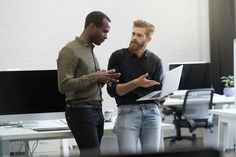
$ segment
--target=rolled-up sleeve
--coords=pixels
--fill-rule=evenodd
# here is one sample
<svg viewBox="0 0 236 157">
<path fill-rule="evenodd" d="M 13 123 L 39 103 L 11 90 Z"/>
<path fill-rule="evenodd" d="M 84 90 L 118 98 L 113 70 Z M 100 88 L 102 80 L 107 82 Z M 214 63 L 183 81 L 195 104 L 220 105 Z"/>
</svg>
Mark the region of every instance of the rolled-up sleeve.
<svg viewBox="0 0 236 157">
<path fill-rule="evenodd" d="M 116 71 L 116 72 L 120 72 L 119 65 L 120 67 L 120 63 L 121 63 L 119 54 L 115 52 L 114 54 L 113 52 L 109 60 L 108 65 L 108 70 L 113 69 L 117 70 Z M 116 91 L 116 87 L 117 85 L 118 84 L 114 83 L 112 84 L 110 85 L 112 86 L 107 86 L 107 90 L 108 94 L 112 97 L 114 97 L 118 96 Z M 119 81 L 119 78 L 118 79 Z"/>
</svg>

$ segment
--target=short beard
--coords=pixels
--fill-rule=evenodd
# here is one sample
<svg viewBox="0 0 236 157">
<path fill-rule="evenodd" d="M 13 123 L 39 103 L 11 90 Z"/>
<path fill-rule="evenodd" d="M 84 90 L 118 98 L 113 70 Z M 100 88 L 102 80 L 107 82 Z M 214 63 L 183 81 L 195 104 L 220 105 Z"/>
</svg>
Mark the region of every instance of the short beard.
<svg viewBox="0 0 236 157">
<path fill-rule="evenodd" d="M 144 42 L 140 44 L 136 42 L 134 43 L 138 44 L 138 45 L 134 47 L 135 46 L 131 46 L 132 42 L 130 42 L 129 47 L 129 51 L 132 52 L 136 52 L 143 48 L 145 44 Z"/>
</svg>

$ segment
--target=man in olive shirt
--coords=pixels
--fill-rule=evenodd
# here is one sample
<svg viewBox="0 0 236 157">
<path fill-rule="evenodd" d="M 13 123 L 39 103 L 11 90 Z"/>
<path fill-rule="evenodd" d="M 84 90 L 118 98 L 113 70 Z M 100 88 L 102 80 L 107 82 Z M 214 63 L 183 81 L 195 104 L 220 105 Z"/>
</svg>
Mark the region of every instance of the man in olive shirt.
<svg viewBox="0 0 236 157">
<path fill-rule="evenodd" d="M 58 84 L 60 92 L 66 94 L 66 111 L 65 113 L 67 122 L 80 150 L 80 156 L 85 156 L 100 155 L 100 145 L 104 127 L 104 120 L 102 110 L 102 96 L 101 89 L 105 83 L 112 84 L 110 83 L 119 81 L 115 79 L 121 74 L 117 73 L 116 74 L 114 69 L 108 71 L 99 69 L 98 62 L 93 52 L 94 44 L 99 45 L 107 38 L 107 34 L 111 28 L 109 27 L 110 20 L 107 15 L 99 11 L 93 11 L 87 15 L 84 30 L 81 35 L 62 48 L 57 59 L 58 73 Z"/>
</svg>

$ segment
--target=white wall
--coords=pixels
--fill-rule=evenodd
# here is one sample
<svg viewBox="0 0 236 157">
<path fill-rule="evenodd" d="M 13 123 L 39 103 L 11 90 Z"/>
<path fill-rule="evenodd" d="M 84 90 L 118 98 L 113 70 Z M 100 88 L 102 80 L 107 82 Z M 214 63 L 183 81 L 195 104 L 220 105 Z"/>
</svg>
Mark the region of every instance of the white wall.
<svg viewBox="0 0 236 157">
<path fill-rule="evenodd" d="M 56 60 L 58 52 L 66 43 L 74 39 L 74 37 L 82 32 L 84 25 L 85 16 L 90 12 L 94 10 L 100 10 L 108 14 L 112 21 L 111 26 L 111 30 L 108 36 L 108 40 L 103 43 L 100 47 L 95 48 L 95 53 L 100 63 L 101 68 L 106 69 L 108 60 L 112 52 L 120 48 L 127 47 L 129 43 L 133 21 L 140 18 L 149 21 L 155 25 L 157 30 L 153 37 L 153 39 L 148 48 L 153 51 L 162 58 L 165 72 L 169 62 L 184 61 L 209 61 L 209 34 L 208 11 L 208 0 L 149 0 L 145 1 L 139 0 L 77 0 L 0 0 L 0 70 L 13 69 L 56 69 Z M 105 109 L 115 109 L 115 103 L 113 99 L 108 96 L 104 87 L 104 103 Z"/>
</svg>

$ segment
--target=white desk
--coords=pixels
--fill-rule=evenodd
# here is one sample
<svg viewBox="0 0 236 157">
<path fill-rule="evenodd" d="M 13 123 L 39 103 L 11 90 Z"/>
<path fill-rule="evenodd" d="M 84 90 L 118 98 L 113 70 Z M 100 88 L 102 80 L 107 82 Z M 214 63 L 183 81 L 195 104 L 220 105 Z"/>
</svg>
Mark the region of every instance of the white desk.
<svg viewBox="0 0 236 157">
<path fill-rule="evenodd" d="M 71 138 L 73 137 L 70 131 L 69 130 L 57 131 L 39 132 L 34 131 L 34 130 L 22 128 L 16 128 L 10 127 L 8 128 L 4 127 L 0 127 L 0 156 L 3 157 L 10 157 L 10 152 L 9 145 L 10 147 L 10 142 L 17 141 L 25 141 L 36 140 L 55 139 Z"/>
<path fill-rule="evenodd" d="M 29 129 L 22 128 L 8 127 L 0 127 L 0 157 L 10 157 L 10 151 L 9 146 L 10 142 L 17 141 L 24 141 L 37 140 L 56 139 L 64 139 L 73 138 L 73 136 L 70 131 L 71 130 L 53 131 L 47 131 L 39 132 Z M 111 123 L 105 123 L 104 128 L 104 136 L 113 134 L 113 130 L 114 122 L 109 122 Z M 69 156 L 68 147 L 67 143 L 63 143 L 63 156 Z M 162 123 L 162 130 L 167 129 L 174 129 L 174 125 L 170 124 Z M 164 150 L 164 142 L 162 137 L 161 145 L 161 149 Z"/>
<path fill-rule="evenodd" d="M 234 95 L 233 97 L 227 97 L 223 95 L 215 94 L 214 93 L 213 100 L 213 104 L 217 105 L 220 104 L 232 104 L 230 105 L 234 104 L 235 99 Z M 166 98 L 166 100 L 163 105 L 165 106 L 169 106 L 173 105 L 175 106 L 182 105 L 184 100 L 183 98 L 168 98 L 170 97 Z M 174 95 L 176 93 L 175 91 Z M 183 92 L 185 91 L 180 91 Z M 179 92 L 178 90 L 177 92 Z"/>
<path fill-rule="evenodd" d="M 236 108 L 231 108 L 233 109 L 220 109 L 210 110 L 209 112 L 211 113 L 219 116 L 218 125 L 218 135 L 217 144 L 218 148 L 222 149 L 223 150 L 232 149 L 231 147 L 233 146 L 232 141 L 234 142 L 236 133 L 235 135 L 236 122 L 235 124 L 236 118 Z M 231 144 L 230 142 L 231 140 Z"/>
<path fill-rule="evenodd" d="M 8 127 L 0 127 L 0 156 L 3 157 L 10 157 L 10 151 L 9 146 L 10 142 L 17 141 L 24 141 L 37 140 L 56 139 L 61 139 L 74 138 L 70 130 L 52 131 L 45 131 L 39 132 L 29 129 L 24 128 Z M 113 125 L 115 124 L 111 123 L 106 123 L 104 127 L 105 131 L 104 130 L 104 135 L 108 135 L 112 133 Z M 65 156 L 69 156 L 67 149 L 68 149 L 67 145 L 63 146 L 63 155 Z"/>
<path fill-rule="evenodd" d="M 9 143 L 12 141 L 23 141 L 51 139 L 60 139 L 73 138 L 72 134 L 71 134 L 70 130 L 54 131 L 42 132 L 38 132 L 30 129 L 20 128 L 10 128 L 0 127 L 0 156 L 3 157 L 9 157 Z M 216 94 L 215 94 L 213 99 L 213 103 L 216 104 L 234 104 L 234 97 L 227 97 Z M 167 98 L 164 104 L 164 106 L 173 105 L 182 105 L 183 103 L 183 99 L 169 98 Z M 106 123 L 105 126 L 105 130 L 104 134 L 111 134 L 112 132 L 113 127 L 114 123 Z M 172 129 L 175 127 L 171 124 L 162 124 L 162 129 Z M 64 149 L 65 148 L 63 153 L 69 154 L 66 150 L 65 145 Z M 160 149 L 164 149 L 164 143 L 162 139 L 162 148 Z"/>
</svg>

